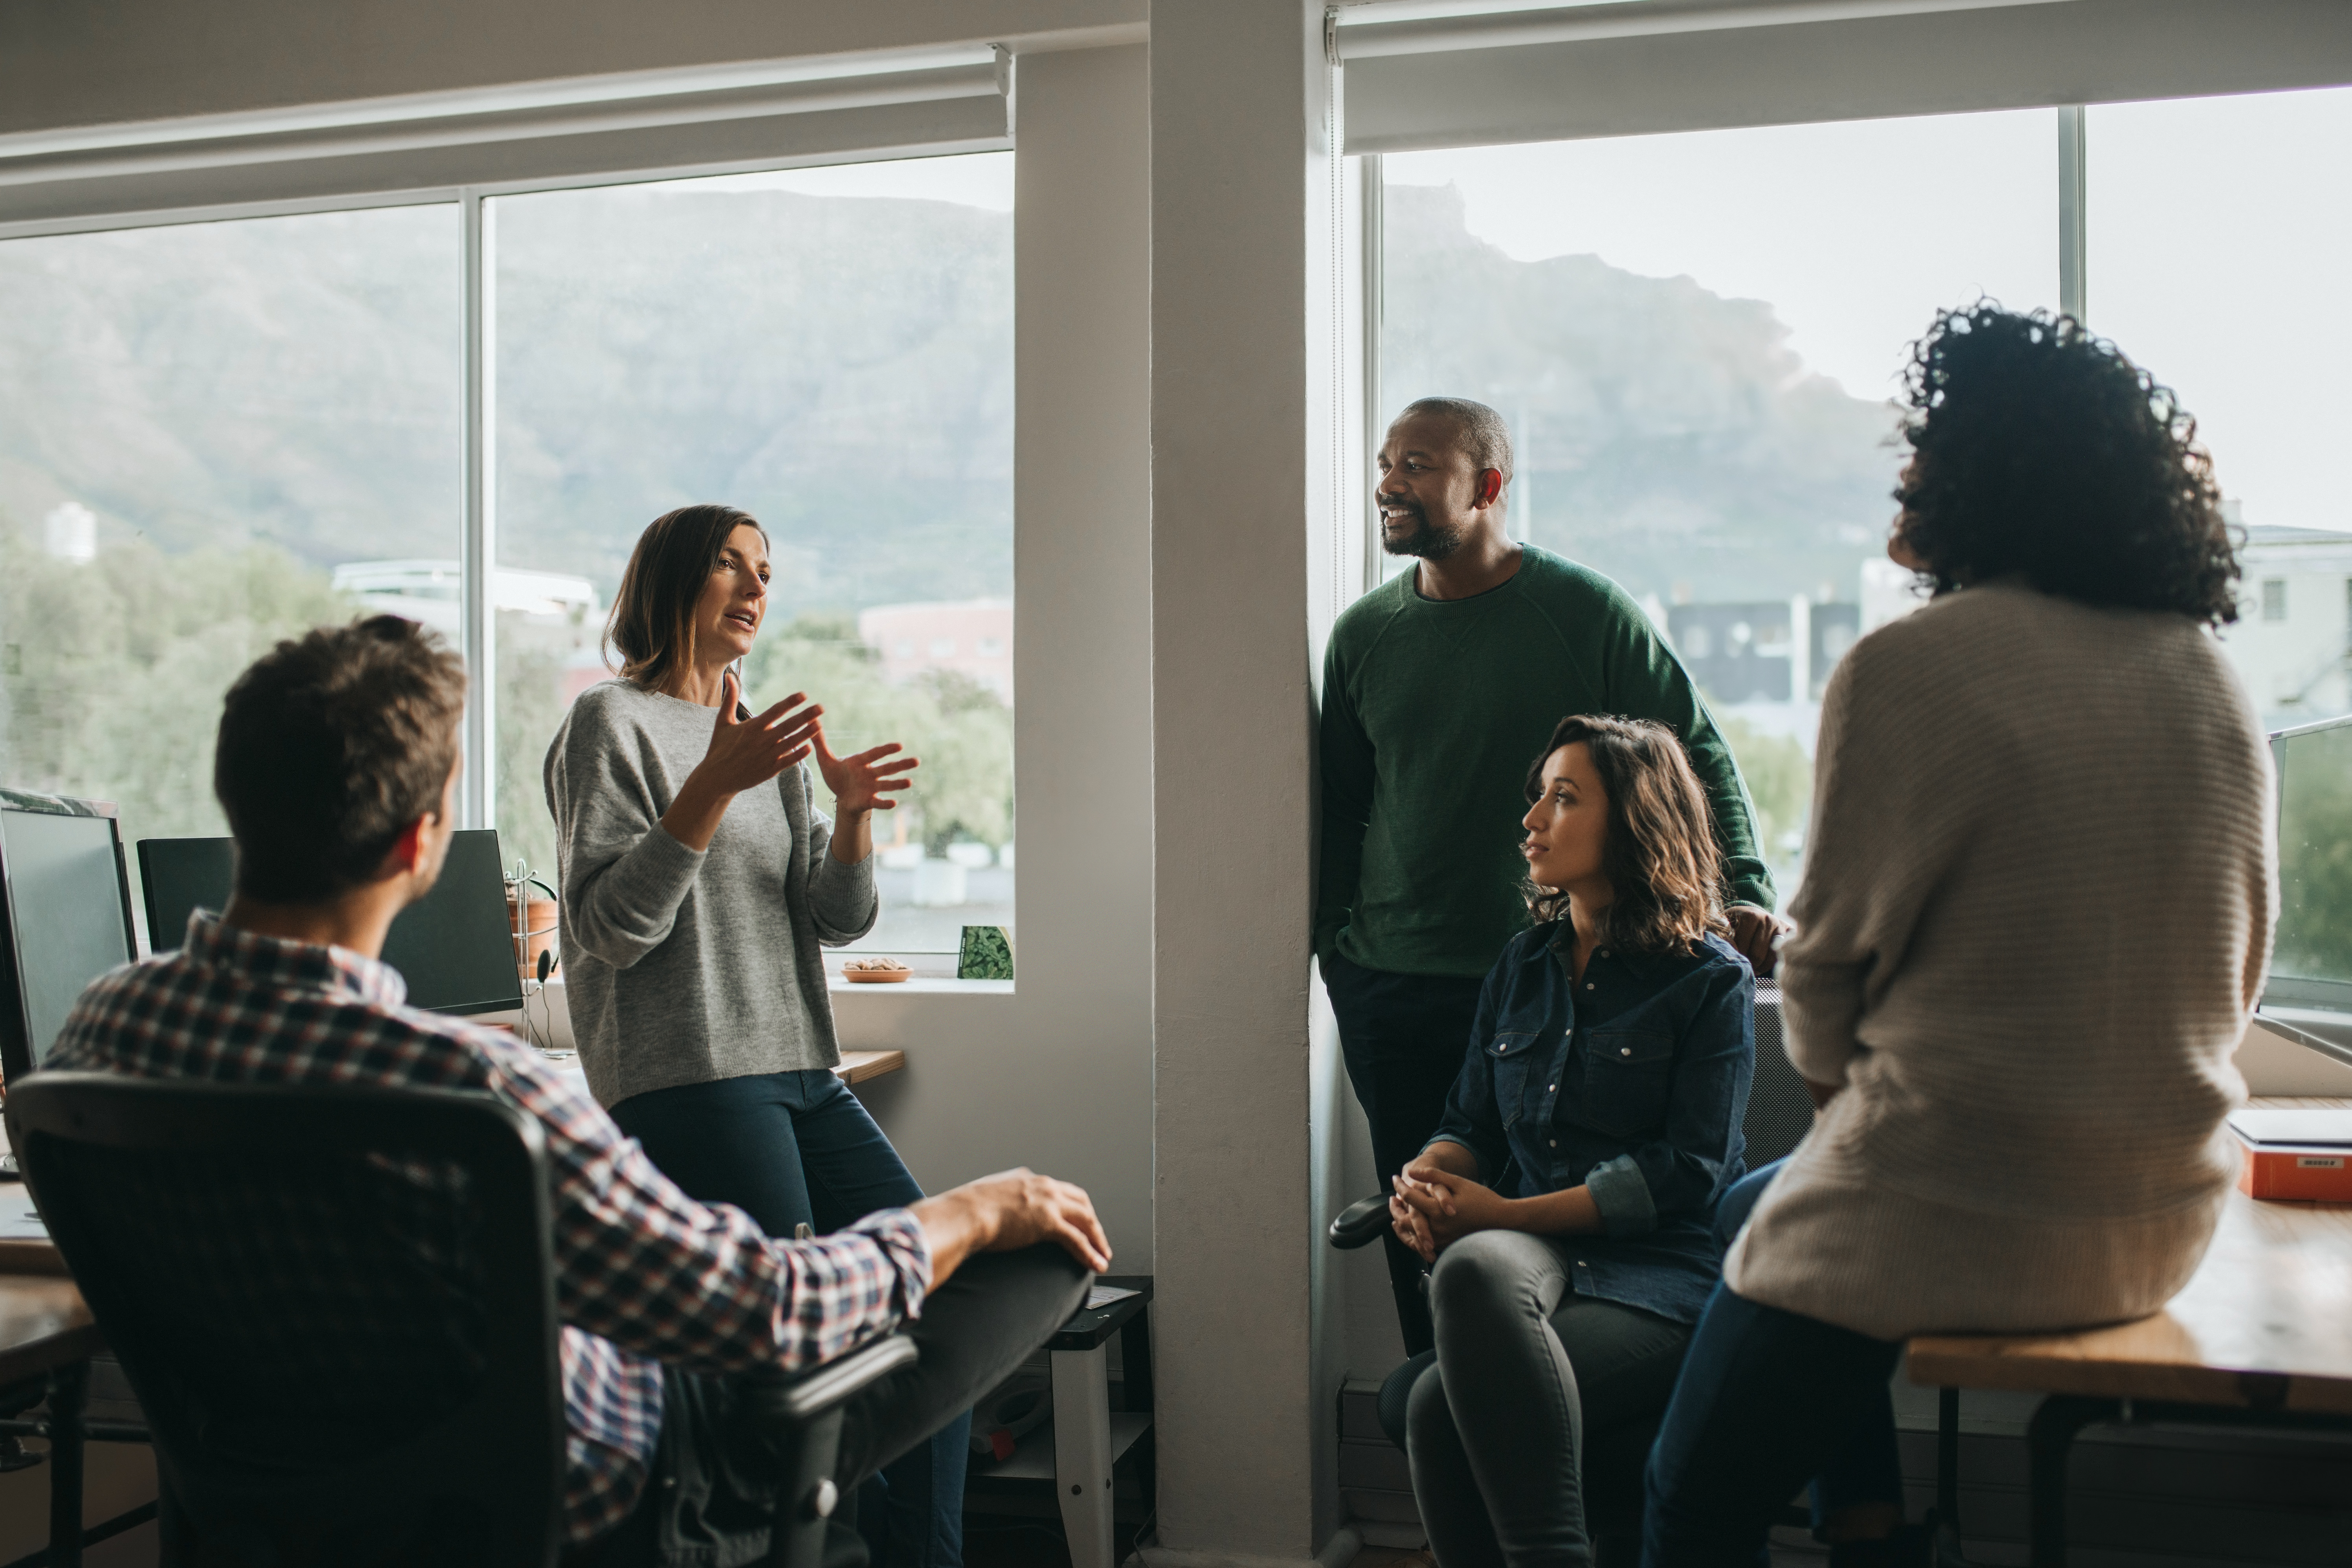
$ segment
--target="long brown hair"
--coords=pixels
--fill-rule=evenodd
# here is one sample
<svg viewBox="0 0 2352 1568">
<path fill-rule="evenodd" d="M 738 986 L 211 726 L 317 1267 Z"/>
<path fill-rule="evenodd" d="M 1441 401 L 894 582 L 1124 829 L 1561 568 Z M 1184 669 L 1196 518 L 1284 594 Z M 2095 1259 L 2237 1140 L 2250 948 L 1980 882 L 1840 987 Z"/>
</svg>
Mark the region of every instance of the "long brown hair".
<svg viewBox="0 0 2352 1568">
<path fill-rule="evenodd" d="M 659 690 L 673 675 L 694 661 L 694 610 L 734 529 L 746 524 L 765 534 L 752 516 L 738 509 L 711 502 L 678 508 L 655 520 L 640 536 L 625 569 L 604 630 L 603 647 L 608 665 L 618 652 L 622 676 L 642 686 Z"/>
<path fill-rule="evenodd" d="M 1723 860 L 1705 795 L 1679 742 L 1670 729 L 1652 721 L 1575 714 L 1561 720 L 1528 770 L 1525 794 L 1531 805 L 1544 795 L 1543 764 L 1559 749 L 1582 742 L 1607 796 L 1608 811 L 1602 865 L 1614 898 L 1601 916 L 1601 931 L 1610 943 L 1639 953 L 1692 950 L 1706 933 L 1728 931 L 1723 910 Z M 1529 882 L 1524 889 L 1534 921 L 1548 924 L 1568 914 L 1568 894 Z"/>
</svg>

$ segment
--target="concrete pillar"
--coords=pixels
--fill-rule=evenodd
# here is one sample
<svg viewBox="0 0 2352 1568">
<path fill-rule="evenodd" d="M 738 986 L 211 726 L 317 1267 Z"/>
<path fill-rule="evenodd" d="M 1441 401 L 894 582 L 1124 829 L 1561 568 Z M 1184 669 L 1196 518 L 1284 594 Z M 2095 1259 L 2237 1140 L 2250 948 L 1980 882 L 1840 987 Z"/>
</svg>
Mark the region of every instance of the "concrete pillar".
<svg viewBox="0 0 2352 1568">
<path fill-rule="evenodd" d="M 1318 1358 L 1316 1110 L 1308 1023 L 1311 836 L 1310 530 L 1327 555 L 1333 474 L 1331 241 L 1321 6 L 1295 0 L 1190 0 L 1154 7 L 1151 39 L 1153 614 L 1154 1094 L 1160 1539 L 1153 1563 L 1305 1563 L 1334 1541 L 1330 1476 L 1335 1419 Z"/>
</svg>

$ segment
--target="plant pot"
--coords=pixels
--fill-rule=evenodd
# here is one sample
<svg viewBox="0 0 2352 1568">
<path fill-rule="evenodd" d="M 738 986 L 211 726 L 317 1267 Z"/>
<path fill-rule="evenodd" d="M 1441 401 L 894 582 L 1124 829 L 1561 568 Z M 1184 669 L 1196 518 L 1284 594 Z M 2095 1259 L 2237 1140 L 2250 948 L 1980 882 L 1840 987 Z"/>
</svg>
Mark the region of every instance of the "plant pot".
<svg viewBox="0 0 2352 1568">
<path fill-rule="evenodd" d="M 541 955 L 554 947 L 559 925 L 559 905 L 554 900 L 532 898 L 524 904 L 522 917 L 524 935 L 511 938 L 520 975 L 527 982 L 538 979 L 538 964 Z M 509 932 L 516 931 L 516 892 L 510 886 L 506 896 Z"/>
</svg>

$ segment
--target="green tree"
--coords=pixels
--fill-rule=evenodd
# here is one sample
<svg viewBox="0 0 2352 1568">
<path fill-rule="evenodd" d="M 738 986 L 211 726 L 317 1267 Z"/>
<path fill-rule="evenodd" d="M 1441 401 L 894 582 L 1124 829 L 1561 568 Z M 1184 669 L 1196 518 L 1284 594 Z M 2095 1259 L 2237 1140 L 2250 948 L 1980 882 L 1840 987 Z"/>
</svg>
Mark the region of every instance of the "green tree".
<svg viewBox="0 0 2352 1568">
<path fill-rule="evenodd" d="M 205 547 L 167 555 L 141 541 L 108 545 L 87 563 L 54 558 L 0 519 L 0 782 L 19 788 L 114 801 L 127 838 L 215 835 L 227 831 L 212 794 L 212 761 L 223 696 L 235 676 L 275 642 L 315 626 L 348 620 L 355 602 L 333 590 L 329 574 L 273 546 Z"/>
<path fill-rule="evenodd" d="M 859 639 L 848 616 L 808 614 L 769 634 L 756 647 L 747 666 L 748 701 L 756 710 L 797 691 L 824 705 L 828 743 L 844 753 L 895 741 L 920 761 L 910 790 L 902 797 L 908 837 L 919 838 L 935 857 L 961 837 L 1000 846 L 1012 835 L 1013 729 L 1011 710 L 975 681 L 946 672 L 932 672 L 903 687 L 885 680 L 875 652 Z M 820 806 L 831 813 L 832 801 L 817 780 Z M 897 825 L 886 819 L 877 826 L 883 834 L 895 834 Z"/>
<path fill-rule="evenodd" d="M 1801 857 L 1813 786 L 1813 763 L 1800 742 L 1791 736 L 1768 734 L 1738 717 L 1716 713 L 1717 726 L 1733 752 L 1754 805 L 1759 850 L 1773 871 L 1784 898 L 1792 887 Z"/>
</svg>

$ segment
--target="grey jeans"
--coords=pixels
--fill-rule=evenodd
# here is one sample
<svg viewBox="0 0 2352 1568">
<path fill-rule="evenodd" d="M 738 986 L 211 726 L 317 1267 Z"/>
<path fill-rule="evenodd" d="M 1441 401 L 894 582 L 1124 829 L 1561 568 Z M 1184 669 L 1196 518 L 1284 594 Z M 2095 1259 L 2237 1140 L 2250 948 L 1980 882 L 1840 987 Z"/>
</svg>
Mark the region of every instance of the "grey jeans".
<svg viewBox="0 0 2352 1568">
<path fill-rule="evenodd" d="M 1581 1486 L 1587 1436 L 1647 1422 L 1664 1410 L 1691 1330 L 1650 1311 L 1575 1294 L 1570 1287 L 1570 1241 L 1504 1230 L 1464 1237 L 1440 1255 L 1430 1288 L 1438 1359 L 1415 1384 L 1407 1407 L 1408 1456 L 1419 1510 L 1440 1568 L 1584 1568 L 1594 1561 Z M 1626 1500 L 1638 1521 L 1640 1497 Z"/>
</svg>

